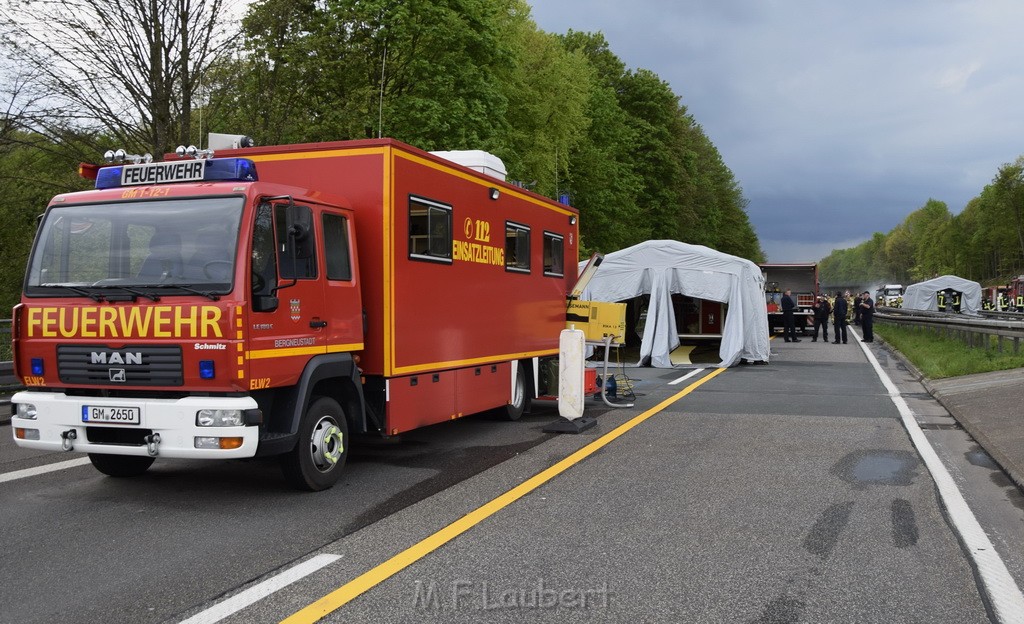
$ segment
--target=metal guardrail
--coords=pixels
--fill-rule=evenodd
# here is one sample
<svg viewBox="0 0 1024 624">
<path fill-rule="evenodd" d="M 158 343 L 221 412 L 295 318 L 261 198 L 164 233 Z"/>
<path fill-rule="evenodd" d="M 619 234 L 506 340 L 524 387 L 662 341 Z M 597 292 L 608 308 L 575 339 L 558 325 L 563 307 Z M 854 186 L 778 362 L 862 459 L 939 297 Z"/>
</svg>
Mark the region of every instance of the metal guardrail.
<svg viewBox="0 0 1024 624">
<path fill-rule="evenodd" d="M 1024 320 L 1024 312 L 988 310 L 982 310 L 980 313 L 983 317 L 999 319 L 1018 320 Z"/>
<path fill-rule="evenodd" d="M 16 390 L 21 388 L 20 381 L 14 378 L 11 333 L 12 321 L 9 319 L 0 319 L 0 393 Z M 0 403 L 4 402 L 0 399 Z"/>
<path fill-rule="evenodd" d="M 11 362 L 13 358 L 12 349 L 12 338 L 11 334 L 12 330 L 12 319 L 0 319 L 0 363 L 6 363 Z"/>
<path fill-rule="evenodd" d="M 879 307 L 875 317 L 876 321 L 901 326 L 930 328 L 937 333 L 946 337 L 960 340 L 969 347 L 984 348 L 995 348 L 1000 352 L 1004 352 L 1004 342 L 1008 341 L 1012 342 L 1012 352 L 1016 354 L 1020 353 L 1021 341 L 1024 337 L 1024 319 L 1018 315 L 996 318 L 980 316 L 969 316 L 953 313 L 913 310 L 898 308 Z M 994 346 L 992 339 L 993 335 L 996 339 Z"/>
</svg>

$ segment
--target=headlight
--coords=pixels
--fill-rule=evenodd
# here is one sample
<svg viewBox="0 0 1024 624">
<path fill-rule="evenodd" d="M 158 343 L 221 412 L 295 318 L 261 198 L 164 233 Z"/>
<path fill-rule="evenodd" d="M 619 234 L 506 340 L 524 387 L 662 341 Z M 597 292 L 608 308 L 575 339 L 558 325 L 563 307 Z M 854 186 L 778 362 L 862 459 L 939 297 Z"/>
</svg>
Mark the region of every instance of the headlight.
<svg viewBox="0 0 1024 624">
<path fill-rule="evenodd" d="M 16 406 L 16 412 L 15 417 L 33 420 L 37 419 L 37 412 L 35 404 L 19 403 Z"/>
<path fill-rule="evenodd" d="M 235 409 L 204 409 L 197 412 L 196 425 L 202 427 L 231 427 L 244 425 L 243 411 Z"/>
</svg>

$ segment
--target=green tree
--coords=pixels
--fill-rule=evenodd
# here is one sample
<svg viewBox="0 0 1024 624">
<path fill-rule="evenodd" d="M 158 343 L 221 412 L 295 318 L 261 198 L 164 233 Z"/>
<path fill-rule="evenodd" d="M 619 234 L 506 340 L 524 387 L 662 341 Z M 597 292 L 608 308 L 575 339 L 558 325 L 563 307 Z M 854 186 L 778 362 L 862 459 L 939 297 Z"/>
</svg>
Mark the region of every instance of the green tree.
<svg viewBox="0 0 1024 624">
<path fill-rule="evenodd" d="M 0 257 L 0 316 L 6 317 L 13 305 L 19 301 L 22 282 L 38 219 L 53 196 L 60 193 L 89 188 L 89 182 L 77 176 L 76 150 L 69 152 L 60 145 L 53 144 L 47 138 L 22 132 L 11 132 L 0 146 L 0 188 L 4 188 L 4 201 L 0 206 L 0 218 L 5 226 L 0 229 L 0 248 L 5 251 Z"/>
<path fill-rule="evenodd" d="M 574 151 L 584 139 L 592 121 L 587 115 L 596 75 L 582 53 L 567 50 L 555 36 L 538 31 L 532 21 L 524 20 L 515 25 L 515 63 L 504 83 L 503 92 L 508 105 L 503 126 L 504 146 L 498 150 L 508 165 L 510 177 L 525 182 L 527 187 L 550 197 L 556 197 L 568 188 L 570 163 Z"/>
<path fill-rule="evenodd" d="M 149 0 L 122 0 L 116 3 L 99 0 L 54 0 L 50 2 L 6 2 L 0 9 L 6 28 L 0 41 L 0 51 L 27 71 L 37 103 L 37 114 L 24 122 L 33 130 L 55 139 L 85 129 L 107 133 L 122 147 L 161 154 L 172 149 L 175 143 L 188 143 L 195 97 L 200 87 L 197 78 L 218 56 L 226 39 L 218 22 L 224 0 L 177 0 L 168 3 Z"/>
<path fill-rule="evenodd" d="M 616 89 L 617 82 L 625 72 L 625 66 L 609 49 L 607 42 L 601 34 L 570 31 L 560 39 L 568 51 L 584 55 L 590 68 L 591 76 L 585 114 L 589 121 L 583 133 L 569 152 L 567 176 L 561 189 L 569 193 L 573 204 L 582 210 L 581 233 L 583 249 L 588 252 L 599 251 L 612 251 L 646 240 L 647 228 L 638 218 L 637 198 L 641 190 L 642 178 L 634 169 L 633 157 L 638 143 L 636 131 L 627 114 L 619 105 Z"/>
<path fill-rule="evenodd" d="M 211 126 L 233 132 L 246 131 L 275 143 L 367 138 L 387 135 L 425 149 L 497 148 L 507 105 L 501 79 L 512 71 L 515 23 L 528 19 L 528 7 L 518 0 L 330 0 L 320 3 L 265 0 L 253 4 L 243 22 L 244 46 L 233 61 L 218 68 L 213 77 L 216 83 L 210 105 Z"/>
</svg>

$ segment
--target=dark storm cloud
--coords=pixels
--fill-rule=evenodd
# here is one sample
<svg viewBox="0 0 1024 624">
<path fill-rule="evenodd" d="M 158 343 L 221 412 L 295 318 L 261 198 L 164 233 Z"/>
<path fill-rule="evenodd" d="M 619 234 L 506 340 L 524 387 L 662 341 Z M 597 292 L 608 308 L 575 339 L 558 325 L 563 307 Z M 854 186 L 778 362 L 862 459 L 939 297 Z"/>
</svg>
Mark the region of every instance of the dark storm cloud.
<svg viewBox="0 0 1024 624">
<path fill-rule="evenodd" d="M 812 0 L 725 0 L 667 3 L 654 1 L 537 0 L 532 11 L 539 27 L 550 32 L 601 31 L 627 67 L 651 69 L 669 83 L 718 148 L 749 199 L 748 213 L 772 261 L 818 260 L 833 249 L 857 244 L 878 231 L 887 232 L 931 198 L 944 201 L 955 214 L 984 188 L 1000 166 L 1024 153 L 1024 115 L 1019 114 L 1024 87 L 1019 68 L 1024 60 L 1024 46 L 1017 27 L 1024 17 L 1024 4 L 1008 0 L 988 2 L 919 0 L 896 3 L 884 0 L 829 4 Z"/>
</svg>

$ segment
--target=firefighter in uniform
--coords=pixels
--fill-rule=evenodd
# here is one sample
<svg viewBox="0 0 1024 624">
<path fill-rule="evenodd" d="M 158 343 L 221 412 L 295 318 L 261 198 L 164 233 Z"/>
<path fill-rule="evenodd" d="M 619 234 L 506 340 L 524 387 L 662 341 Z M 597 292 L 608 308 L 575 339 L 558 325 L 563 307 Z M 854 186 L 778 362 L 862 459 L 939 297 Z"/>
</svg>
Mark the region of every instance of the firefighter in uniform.
<svg viewBox="0 0 1024 624">
<path fill-rule="evenodd" d="M 946 305 L 947 295 L 946 291 L 939 291 L 936 293 L 937 301 L 938 311 L 942 312 L 946 312 Z"/>
<path fill-rule="evenodd" d="M 837 292 L 833 307 L 833 324 L 835 340 L 834 339 L 833 344 L 847 343 L 847 328 L 846 330 L 848 308 L 847 301 L 841 292 Z"/>
<path fill-rule="evenodd" d="M 871 298 L 869 292 L 865 291 L 862 295 L 859 305 L 861 309 L 860 313 L 861 325 L 863 337 L 863 342 L 873 342 L 873 317 L 875 310 L 875 306 L 874 302 Z"/>
</svg>

